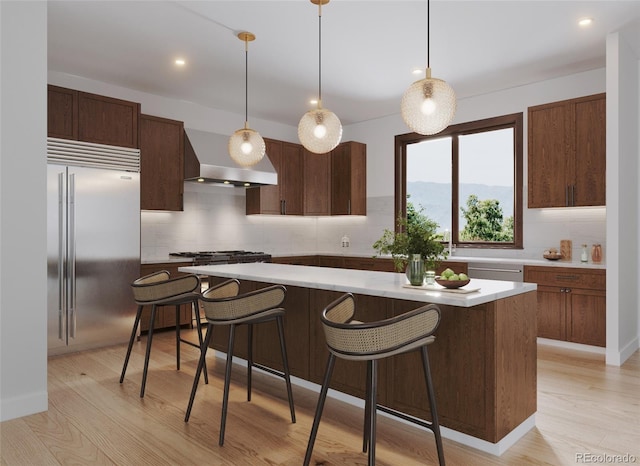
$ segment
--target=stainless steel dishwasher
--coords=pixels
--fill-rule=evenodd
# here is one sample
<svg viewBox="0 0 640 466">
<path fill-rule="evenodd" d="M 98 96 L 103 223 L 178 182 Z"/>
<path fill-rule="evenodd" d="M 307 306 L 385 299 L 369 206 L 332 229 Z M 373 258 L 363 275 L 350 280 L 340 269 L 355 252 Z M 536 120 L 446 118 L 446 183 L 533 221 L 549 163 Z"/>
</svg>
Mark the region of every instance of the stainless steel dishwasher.
<svg viewBox="0 0 640 466">
<path fill-rule="evenodd" d="M 469 262 L 468 267 L 468 276 L 472 278 L 498 280 L 518 282 L 523 282 L 523 264 L 486 262 Z"/>
</svg>

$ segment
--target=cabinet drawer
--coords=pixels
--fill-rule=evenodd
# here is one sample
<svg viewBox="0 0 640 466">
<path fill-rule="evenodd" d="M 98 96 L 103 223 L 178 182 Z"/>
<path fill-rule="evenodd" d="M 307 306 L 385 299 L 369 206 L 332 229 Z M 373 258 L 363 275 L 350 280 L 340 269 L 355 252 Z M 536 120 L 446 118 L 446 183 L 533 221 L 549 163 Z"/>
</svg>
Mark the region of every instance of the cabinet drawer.
<svg viewBox="0 0 640 466">
<path fill-rule="evenodd" d="M 525 282 L 531 282 L 540 285 L 556 286 L 563 287 L 563 286 L 606 291 L 606 270 L 586 270 L 575 268 L 565 268 L 547 267 L 525 266 L 524 273 L 524 278 Z"/>
</svg>

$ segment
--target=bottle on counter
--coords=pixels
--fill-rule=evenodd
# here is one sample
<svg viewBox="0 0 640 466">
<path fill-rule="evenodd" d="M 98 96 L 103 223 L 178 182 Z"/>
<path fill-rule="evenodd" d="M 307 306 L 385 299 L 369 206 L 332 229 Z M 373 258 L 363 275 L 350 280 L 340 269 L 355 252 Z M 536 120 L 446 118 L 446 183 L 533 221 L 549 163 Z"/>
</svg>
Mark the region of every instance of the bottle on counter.
<svg viewBox="0 0 640 466">
<path fill-rule="evenodd" d="M 587 244 L 582 244 L 581 261 L 581 262 L 585 263 L 588 262 L 588 255 L 587 248 Z"/>
</svg>

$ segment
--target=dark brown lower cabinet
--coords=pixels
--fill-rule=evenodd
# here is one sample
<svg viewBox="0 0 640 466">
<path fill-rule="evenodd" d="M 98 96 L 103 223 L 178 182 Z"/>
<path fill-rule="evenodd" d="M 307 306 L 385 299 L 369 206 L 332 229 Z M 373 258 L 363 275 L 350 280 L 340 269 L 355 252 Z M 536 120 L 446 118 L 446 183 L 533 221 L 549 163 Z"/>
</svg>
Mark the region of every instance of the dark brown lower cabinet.
<svg viewBox="0 0 640 466">
<path fill-rule="evenodd" d="M 566 267 L 551 267 L 525 266 L 524 281 L 538 284 L 537 298 L 538 302 L 537 314 L 538 336 L 546 338 L 603 347 L 606 347 L 606 271 L 601 269 L 583 269 Z"/>
</svg>

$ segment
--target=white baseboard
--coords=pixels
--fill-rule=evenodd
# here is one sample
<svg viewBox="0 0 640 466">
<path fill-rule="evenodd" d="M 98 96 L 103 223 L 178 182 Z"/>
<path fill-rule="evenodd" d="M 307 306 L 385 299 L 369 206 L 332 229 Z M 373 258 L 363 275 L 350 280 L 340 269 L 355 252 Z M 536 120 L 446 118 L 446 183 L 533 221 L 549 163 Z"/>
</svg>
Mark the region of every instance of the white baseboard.
<svg viewBox="0 0 640 466">
<path fill-rule="evenodd" d="M 586 352 L 605 355 L 606 349 L 602 347 L 582 344 L 578 343 L 570 342 L 559 340 L 550 339 L 538 337 L 537 339 L 537 343 L 561 348 L 576 350 Z"/>
<path fill-rule="evenodd" d="M 5 421 L 33 414 L 46 411 L 48 410 L 48 391 L 43 391 L 41 392 L 37 392 L 6 399 L 3 398 L 0 402 L 0 421 Z"/>
</svg>

